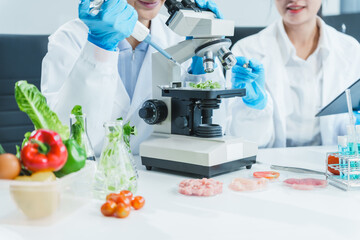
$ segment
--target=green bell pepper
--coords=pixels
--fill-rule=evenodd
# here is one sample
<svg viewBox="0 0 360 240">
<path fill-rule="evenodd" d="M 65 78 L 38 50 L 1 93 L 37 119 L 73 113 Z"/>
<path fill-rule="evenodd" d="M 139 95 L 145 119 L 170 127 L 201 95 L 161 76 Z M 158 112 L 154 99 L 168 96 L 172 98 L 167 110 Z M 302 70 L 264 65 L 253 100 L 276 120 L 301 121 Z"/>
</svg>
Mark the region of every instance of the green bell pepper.
<svg viewBox="0 0 360 240">
<path fill-rule="evenodd" d="M 78 171 L 85 166 L 86 161 L 87 157 L 85 150 L 85 149 L 80 146 L 79 145 L 74 139 L 69 139 L 63 142 L 66 147 L 68 152 L 68 158 L 63 168 L 56 172 L 55 171 L 55 175 L 58 177 L 62 177 L 68 174 Z"/>
</svg>

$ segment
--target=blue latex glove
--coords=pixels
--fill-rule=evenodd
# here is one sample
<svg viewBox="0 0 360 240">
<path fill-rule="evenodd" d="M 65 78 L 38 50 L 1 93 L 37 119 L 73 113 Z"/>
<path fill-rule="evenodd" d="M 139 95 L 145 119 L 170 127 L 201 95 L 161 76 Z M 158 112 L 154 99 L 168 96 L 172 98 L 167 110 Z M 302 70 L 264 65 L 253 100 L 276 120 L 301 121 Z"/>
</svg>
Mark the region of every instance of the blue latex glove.
<svg viewBox="0 0 360 240">
<path fill-rule="evenodd" d="M 126 0 L 108 0 L 104 1 L 98 14 L 94 15 L 90 14 L 90 0 L 81 0 L 79 4 L 79 18 L 88 26 L 89 30 L 88 37 L 88 41 L 104 49 L 111 51 L 115 51 L 119 42 L 128 37 L 132 34 L 134 28 L 138 18 L 138 15 L 134 8 L 128 4 Z"/>
<path fill-rule="evenodd" d="M 224 19 L 223 15 L 219 10 L 215 2 L 214 2 L 210 0 L 195 0 L 195 2 L 199 8 L 206 10 L 209 10 L 213 12 L 219 19 Z"/>
<path fill-rule="evenodd" d="M 353 111 L 353 113 L 356 119 L 355 121 L 355 125 L 360 125 L 360 111 Z"/>
<path fill-rule="evenodd" d="M 242 88 L 246 88 L 246 95 L 242 98 L 244 103 L 249 107 L 260 110 L 264 109 L 267 103 L 267 95 L 265 90 L 265 86 L 264 69 L 261 63 L 255 60 L 248 61 L 245 57 L 236 57 L 237 63 L 232 69 L 232 78 L 231 80 L 233 89 Z M 248 68 L 244 68 L 243 65 L 249 63 Z"/>
<path fill-rule="evenodd" d="M 192 58 L 192 62 L 190 68 L 189 67 L 188 71 L 190 74 L 198 75 L 205 74 L 205 73 L 203 65 L 203 59 L 201 57 L 195 56 L 193 57 Z"/>
</svg>

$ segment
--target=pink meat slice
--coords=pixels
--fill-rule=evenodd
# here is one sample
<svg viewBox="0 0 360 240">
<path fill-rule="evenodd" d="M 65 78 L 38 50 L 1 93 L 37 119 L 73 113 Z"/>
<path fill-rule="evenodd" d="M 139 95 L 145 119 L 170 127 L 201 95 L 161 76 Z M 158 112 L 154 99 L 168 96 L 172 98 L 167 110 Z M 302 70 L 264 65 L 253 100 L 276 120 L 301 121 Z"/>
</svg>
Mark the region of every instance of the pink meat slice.
<svg viewBox="0 0 360 240">
<path fill-rule="evenodd" d="M 285 180 L 284 183 L 290 186 L 295 189 L 302 190 L 311 190 L 315 188 L 316 187 L 326 187 L 327 185 L 327 181 L 325 180 L 311 178 L 307 178 L 301 179 L 290 178 Z"/>
<path fill-rule="evenodd" d="M 248 191 L 261 190 L 266 189 L 268 184 L 269 180 L 264 178 L 256 179 L 255 179 L 235 178 L 229 186 L 229 188 L 235 191 Z"/>
<path fill-rule="evenodd" d="M 222 191 L 223 183 L 210 178 L 211 179 L 204 178 L 202 179 L 187 179 L 182 181 L 179 185 L 179 193 L 190 196 L 211 196 L 216 195 L 222 193 Z"/>
</svg>

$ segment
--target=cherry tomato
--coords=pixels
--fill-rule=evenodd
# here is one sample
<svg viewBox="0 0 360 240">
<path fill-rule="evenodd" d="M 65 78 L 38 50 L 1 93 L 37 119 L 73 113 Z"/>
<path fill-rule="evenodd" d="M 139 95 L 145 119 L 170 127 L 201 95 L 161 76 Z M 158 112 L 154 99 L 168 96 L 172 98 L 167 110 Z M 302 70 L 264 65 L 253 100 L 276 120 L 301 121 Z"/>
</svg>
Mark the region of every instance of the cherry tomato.
<svg viewBox="0 0 360 240">
<path fill-rule="evenodd" d="M 118 218 L 125 218 L 130 214 L 130 210 L 131 210 L 130 206 L 127 205 L 123 203 L 119 203 L 116 208 L 115 211 L 114 216 Z"/>
<path fill-rule="evenodd" d="M 129 199 L 129 198 L 122 195 L 118 195 L 117 201 L 116 202 L 117 204 L 122 203 L 128 206 L 131 206 L 131 199 Z"/>
<path fill-rule="evenodd" d="M 106 201 L 101 207 L 101 211 L 104 216 L 112 216 L 115 212 L 115 208 L 116 210 L 117 205 L 116 203 L 110 200 L 108 201 Z"/>
<path fill-rule="evenodd" d="M 110 200 L 115 202 L 116 203 L 119 196 L 120 195 L 115 193 L 111 193 L 107 195 L 106 198 L 107 201 Z"/>
<path fill-rule="evenodd" d="M 109 201 L 109 200 L 115 202 L 117 204 L 121 203 L 120 202 L 125 204 L 129 206 L 131 206 L 131 199 L 130 199 L 127 197 L 126 197 L 122 194 L 111 193 L 107 195 L 106 200 Z"/>
<path fill-rule="evenodd" d="M 132 207 L 136 210 L 140 209 L 144 206 L 145 202 L 145 199 L 141 196 L 138 196 L 134 197 L 134 198 L 131 203 Z"/>
<path fill-rule="evenodd" d="M 132 200 L 133 196 L 132 192 L 127 190 L 123 190 L 118 194 L 125 196 L 123 197 L 129 198 L 130 202 Z"/>
</svg>

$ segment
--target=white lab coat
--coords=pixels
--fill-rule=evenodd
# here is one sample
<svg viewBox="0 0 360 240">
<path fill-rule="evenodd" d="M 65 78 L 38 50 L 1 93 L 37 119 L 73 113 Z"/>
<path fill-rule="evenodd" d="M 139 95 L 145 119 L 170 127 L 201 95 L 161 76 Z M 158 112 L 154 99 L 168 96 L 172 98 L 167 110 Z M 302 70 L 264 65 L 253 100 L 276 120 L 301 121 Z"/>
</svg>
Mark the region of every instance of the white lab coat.
<svg viewBox="0 0 360 240">
<path fill-rule="evenodd" d="M 233 117 L 232 125 L 239 127 L 231 132 L 234 135 L 240 135 L 258 142 L 263 147 L 286 147 L 286 112 L 284 108 L 286 99 L 284 90 L 287 83 L 285 68 L 277 39 L 278 30 L 276 22 L 257 34 L 238 41 L 231 50 L 237 56 L 244 56 L 248 58 L 256 58 L 264 64 L 266 88 L 268 92 L 268 104 L 264 111 L 260 111 L 248 108 L 233 113 Z M 331 47 L 327 58 L 322 62 L 323 70 L 322 98 L 321 102 L 322 106 L 326 105 L 355 81 L 360 78 L 360 44 L 353 38 L 339 32 L 322 22 L 324 37 L 327 45 Z M 337 136 L 346 134 L 344 130 L 348 120 L 343 114 L 330 116 L 321 117 L 320 122 L 320 128 L 323 145 L 333 145 L 337 144 Z M 236 102 L 240 105 L 243 104 L 240 100 Z"/>
<path fill-rule="evenodd" d="M 42 66 L 41 89 L 51 109 L 56 112 L 63 123 L 69 123 L 70 112 L 74 105 L 81 105 L 88 120 L 88 133 L 97 156 L 100 156 L 104 135 L 103 123 L 123 117 L 125 122 L 129 121 L 138 128 L 139 136 L 131 138 L 131 144 L 134 154 L 138 153 L 139 143 L 148 137 L 152 131 L 152 127 L 146 124 L 138 115 L 138 111 L 144 101 L 151 98 L 152 92 L 152 61 L 151 56 L 155 49 L 149 47 L 141 68 L 132 101 L 130 99 L 118 72 L 118 53 L 104 50 L 87 41 L 88 28 L 81 20 L 77 19 L 65 24 L 49 37 L 48 52 L 43 61 Z M 171 31 L 165 24 L 166 17 L 159 15 L 151 21 L 151 32 L 153 41 L 164 48 L 171 46 L 185 39 Z"/>
</svg>

